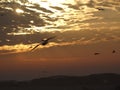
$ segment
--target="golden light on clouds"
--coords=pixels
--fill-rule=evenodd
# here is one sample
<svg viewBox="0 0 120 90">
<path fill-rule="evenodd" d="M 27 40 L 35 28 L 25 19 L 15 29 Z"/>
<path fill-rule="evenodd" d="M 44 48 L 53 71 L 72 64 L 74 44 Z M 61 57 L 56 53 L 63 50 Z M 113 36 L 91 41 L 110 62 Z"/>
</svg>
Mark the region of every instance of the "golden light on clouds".
<svg viewBox="0 0 120 90">
<path fill-rule="evenodd" d="M 48 0 L 49 3 L 53 5 L 51 6 L 56 6 L 60 4 L 65 2 L 65 0 Z"/>
<path fill-rule="evenodd" d="M 28 0 L 29 2 L 34 3 L 40 4 L 42 2 L 46 2 L 44 3 L 48 2 L 48 3 L 56 6 L 57 5 L 61 3 L 63 3 L 67 0 L 43 0 L 45 1 L 41 0 Z"/>
<path fill-rule="evenodd" d="M 14 11 L 16 11 L 16 13 L 20 14 L 18 13 L 23 13 L 25 12 L 21 9 L 18 8 Z"/>
<path fill-rule="evenodd" d="M 46 49 L 52 47 L 58 47 L 59 45 L 59 47 L 63 46 L 67 46 L 82 45 L 87 45 L 99 43 L 104 42 L 108 42 L 110 41 L 105 38 L 103 38 L 99 40 L 96 39 L 98 38 L 92 38 L 88 40 L 87 40 L 83 37 L 79 40 L 68 42 L 58 42 L 60 43 L 55 42 L 51 42 L 44 46 L 42 45 L 38 46 L 34 51 L 32 51 L 33 53 L 35 50 Z M 22 44 L 12 45 L 5 45 L 0 47 L 0 50 L 4 52 L 1 52 L 0 54 L 5 54 L 16 53 L 31 52 L 31 51 L 33 47 L 34 48 L 38 43 L 30 44 L 25 44 L 27 45 L 20 43 Z"/>
</svg>

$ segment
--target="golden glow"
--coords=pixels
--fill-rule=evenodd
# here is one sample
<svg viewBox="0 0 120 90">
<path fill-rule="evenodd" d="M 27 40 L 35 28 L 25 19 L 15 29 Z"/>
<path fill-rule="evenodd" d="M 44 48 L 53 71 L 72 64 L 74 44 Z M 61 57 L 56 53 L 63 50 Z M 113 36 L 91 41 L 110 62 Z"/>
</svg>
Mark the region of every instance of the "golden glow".
<svg viewBox="0 0 120 90">
<path fill-rule="evenodd" d="M 75 45 L 87 45 L 94 44 L 102 42 L 106 42 L 110 41 L 105 38 L 101 38 L 100 40 L 95 39 L 97 38 L 92 38 L 88 40 L 85 39 L 85 37 L 83 37 L 80 39 L 75 41 L 67 42 L 63 42 L 59 43 L 51 42 L 47 45 L 45 46 L 40 45 L 40 46 L 36 48 L 38 49 L 42 49 L 58 46 L 69 46 L 72 45 L 70 46 Z M 7 52 L 0 53 L 1 54 L 17 53 L 26 52 L 30 52 L 32 48 L 36 46 L 38 43 L 33 44 L 29 44 L 25 45 L 21 43 L 22 44 L 12 45 L 14 46 L 10 45 L 12 46 L 5 45 L 1 47 L 0 48 L 1 51 L 9 51 Z M 115 37 L 118 38 L 119 41 L 120 39 L 119 37 Z"/>
<path fill-rule="evenodd" d="M 91 1 L 90 0 L 80 0 L 81 3 L 85 4 Z M 92 1 L 92 0 L 91 0 Z"/>
<path fill-rule="evenodd" d="M 39 0 L 27 0 L 31 3 L 39 3 L 41 1 Z"/>
<path fill-rule="evenodd" d="M 18 33 L 13 32 L 11 33 L 6 34 L 9 35 L 27 35 L 32 33 L 30 32 L 31 33 L 27 32 L 16 32 Z"/>
<path fill-rule="evenodd" d="M 40 5 L 40 7 L 43 7 L 49 10 L 51 10 L 50 6 L 62 6 L 62 3 L 66 3 L 67 0 L 43 0 L 45 1 L 41 0 L 27 0 L 31 3 L 32 3 Z M 70 2 L 71 2 L 71 1 L 70 0 Z"/>
<path fill-rule="evenodd" d="M 64 3 L 66 1 L 64 0 L 45 0 L 47 1 L 43 3 L 47 3 L 47 2 L 53 5 L 57 5 L 61 3 Z M 27 0 L 31 3 L 35 3 L 39 4 L 44 1 L 41 0 Z"/>
<path fill-rule="evenodd" d="M 48 0 L 49 3 L 53 6 L 58 6 L 60 4 L 65 2 L 65 0 Z"/>
<path fill-rule="evenodd" d="M 17 8 L 15 11 L 17 12 L 15 13 L 23 13 L 25 12 L 21 9 Z"/>
</svg>

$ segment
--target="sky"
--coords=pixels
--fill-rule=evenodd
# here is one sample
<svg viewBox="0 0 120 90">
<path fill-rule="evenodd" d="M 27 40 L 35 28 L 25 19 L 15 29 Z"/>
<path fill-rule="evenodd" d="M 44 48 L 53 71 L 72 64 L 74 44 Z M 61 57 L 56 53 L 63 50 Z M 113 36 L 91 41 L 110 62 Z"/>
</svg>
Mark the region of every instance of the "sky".
<svg viewBox="0 0 120 90">
<path fill-rule="evenodd" d="M 120 41 L 120 5 L 119 7 L 120 2 L 112 0 L 111 1 L 101 0 L 103 1 L 97 0 L 92 1 L 88 0 L 55 0 L 57 1 L 49 0 L 31 0 L 21 1 L 17 0 L 16 2 L 13 0 L 8 1 L 2 0 L 0 3 L 0 32 L 0 80 L 29 80 L 42 77 L 58 75 L 72 75 L 77 76 L 93 74 L 98 73 L 120 73 Z M 51 39 L 48 44 L 42 46 L 40 43 L 43 39 L 52 37 L 55 36 L 55 38 Z M 31 51 L 38 43 L 40 45 L 32 51 Z M 95 53 L 100 53 L 96 55 Z M 115 53 L 112 51 L 115 50 Z"/>
</svg>

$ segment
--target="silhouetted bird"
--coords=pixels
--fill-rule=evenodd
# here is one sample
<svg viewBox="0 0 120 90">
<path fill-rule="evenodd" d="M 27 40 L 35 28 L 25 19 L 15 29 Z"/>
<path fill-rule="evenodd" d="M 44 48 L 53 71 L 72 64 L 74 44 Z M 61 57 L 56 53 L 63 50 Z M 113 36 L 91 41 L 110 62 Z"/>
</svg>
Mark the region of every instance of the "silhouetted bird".
<svg viewBox="0 0 120 90">
<path fill-rule="evenodd" d="M 102 11 L 105 9 L 101 8 L 95 8 Z"/>
<path fill-rule="evenodd" d="M 112 53 L 116 53 L 115 49 L 114 51 L 113 49 Z"/>
<path fill-rule="evenodd" d="M 34 47 L 31 51 L 32 51 L 40 45 L 44 45 L 48 44 L 49 40 L 55 38 L 55 35 L 54 37 L 46 38 L 41 40 L 41 42 Z"/>
<path fill-rule="evenodd" d="M 4 16 L 4 14 L 0 14 L 0 16 Z"/>
<path fill-rule="evenodd" d="M 94 53 L 94 55 L 99 55 L 101 53 Z"/>
</svg>

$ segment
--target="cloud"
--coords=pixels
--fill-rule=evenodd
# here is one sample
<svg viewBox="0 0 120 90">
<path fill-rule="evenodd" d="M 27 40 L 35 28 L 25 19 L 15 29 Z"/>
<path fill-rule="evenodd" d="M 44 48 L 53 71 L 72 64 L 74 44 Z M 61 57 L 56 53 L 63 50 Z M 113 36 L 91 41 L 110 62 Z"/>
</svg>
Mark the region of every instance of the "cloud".
<svg viewBox="0 0 120 90">
<path fill-rule="evenodd" d="M 44 46 L 40 45 L 40 46 L 36 48 L 36 50 L 41 49 L 46 49 L 52 47 L 58 47 L 67 46 L 82 45 L 88 45 L 96 43 L 99 43 L 105 41 L 103 42 L 108 41 L 106 38 L 102 38 L 101 40 L 97 40 L 97 38 L 92 38 L 87 40 L 87 39 L 83 37 L 84 38 L 82 38 L 79 40 L 71 41 L 67 42 L 69 41 L 63 42 L 53 42 L 47 43 L 49 44 Z M 10 45 L 5 45 L 0 47 L 0 54 L 6 54 L 13 53 L 17 53 L 30 52 L 33 47 L 37 45 L 35 44 L 37 44 L 39 43 L 35 43 L 33 44 L 24 44 Z"/>
</svg>

